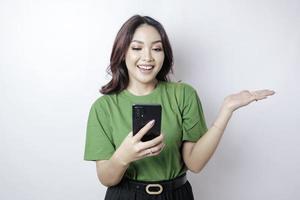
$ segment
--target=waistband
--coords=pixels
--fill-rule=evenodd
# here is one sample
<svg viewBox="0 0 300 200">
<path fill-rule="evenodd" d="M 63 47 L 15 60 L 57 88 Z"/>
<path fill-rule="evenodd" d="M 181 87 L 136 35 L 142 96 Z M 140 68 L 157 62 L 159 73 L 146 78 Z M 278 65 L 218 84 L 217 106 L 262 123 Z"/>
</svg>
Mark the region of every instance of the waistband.
<svg viewBox="0 0 300 200">
<path fill-rule="evenodd" d="M 184 185 L 187 181 L 186 173 L 184 173 L 184 174 L 171 180 L 159 181 L 138 181 L 126 178 L 124 178 L 124 182 L 129 188 L 130 189 L 136 190 L 147 193 L 147 194 L 152 195 L 158 195 L 162 193 L 167 191 L 171 191 L 176 189 Z"/>
</svg>

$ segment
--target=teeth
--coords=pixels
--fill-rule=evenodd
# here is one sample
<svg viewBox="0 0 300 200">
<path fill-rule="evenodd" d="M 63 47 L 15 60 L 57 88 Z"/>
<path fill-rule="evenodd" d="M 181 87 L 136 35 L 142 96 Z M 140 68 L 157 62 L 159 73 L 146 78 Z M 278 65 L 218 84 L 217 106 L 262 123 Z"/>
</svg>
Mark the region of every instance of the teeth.
<svg viewBox="0 0 300 200">
<path fill-rule="evenodd" d="M 155 66 L 151 65 L 150 66 L 148 65 L 138 65 L 138 67 L 144 69 L 149 70 L 153 68 Z"/>
</svg>

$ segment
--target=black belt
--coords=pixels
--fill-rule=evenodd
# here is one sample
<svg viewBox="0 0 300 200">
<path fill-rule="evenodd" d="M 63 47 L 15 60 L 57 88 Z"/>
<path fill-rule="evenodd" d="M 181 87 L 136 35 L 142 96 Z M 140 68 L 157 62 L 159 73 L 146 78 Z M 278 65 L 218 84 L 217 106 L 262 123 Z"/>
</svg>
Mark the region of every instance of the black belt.
<svg viewBox="0 0 300 200">
<path fill-rule="evenodd" d="M 141 191 L 151 195 L 158 195 L 165 191 L 171 191 L 176 189 L 180 187 L 185 184 L 187 180 L 186 175 L 187 174 L 184 174 L 174 179 L 165 181 L 147 182 L 149 181 L 137 181 L 126 178 L 125 179 L 125 184 L 127 184 L 130 189 Z"/>
</svg>

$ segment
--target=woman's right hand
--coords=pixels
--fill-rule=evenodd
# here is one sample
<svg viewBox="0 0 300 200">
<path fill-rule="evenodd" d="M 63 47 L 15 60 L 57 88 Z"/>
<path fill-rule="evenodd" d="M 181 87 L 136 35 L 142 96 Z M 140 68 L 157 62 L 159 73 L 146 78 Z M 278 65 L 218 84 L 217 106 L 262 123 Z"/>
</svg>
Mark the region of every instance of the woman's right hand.
<svg viewBox="0 0 300 200">
<path fill-rule="evenodd" d="M 149 122 L 137 133 L 134 137 L 132 132 L 131 131 L 128 135 L 123 141 L 119 147 L 114 154 L 114 155 L 122 164 L 127 165 L 134 161 L 139 160 L 143 158 L 148 157 L 159 155 L 160 153 L 163 149 L 165 145 L 163 141 L 163 134 L 161 134 L 155 138 L 149 141 L 143 142 L 141 140 L 144 135 L 149 131 L 154 124 L 156 122 L 153 120 Z"/>
</svg>

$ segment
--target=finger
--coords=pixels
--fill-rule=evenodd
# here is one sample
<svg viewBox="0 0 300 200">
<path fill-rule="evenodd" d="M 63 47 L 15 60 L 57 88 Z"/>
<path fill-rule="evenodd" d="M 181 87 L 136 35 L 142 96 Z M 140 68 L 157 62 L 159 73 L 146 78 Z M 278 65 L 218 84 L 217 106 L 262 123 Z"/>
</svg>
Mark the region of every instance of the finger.
<svg viewBox="0 0 300 200">
<path fill-rule="evenodd" d="M 138 156 L 140 159 L 145 157 L 151 155 L 152 153 L 151 149 L 146 149 L 142 151 L 138 154 Z"/>
<path fill-rule="evenodd" d="M 163 134 L 161 133 L 160 135 L 151 140 L 145 142 L 141 142 L 140 144 L 142 147 L 140 148 L 144 149 L 147 149 L 157 145 L 160 143 L 162 143 L 164 138 Z"/>
<path fill-rule="evenodd" d="M 130 134 L 127 135 L 128 138 L 133 137 L 133 132 L 132 131 L 128 133 Z"/>
<path fill-rule="evenodd" d="M 275 91 L 266 89 L 264 90 L 257 90 L 252 92 L 254 92 L 258 95 L 271 95 L 275 94 Z"/>
<path fill-rule="evenodd" d="M 155 138 L 149 141 L 145 142 L 140 142 L 136 144 L 136 146 L 138 150 L 138 152 L 142 152 L 147 149 L 148 149 L 160 144 L 161 143 L 163 143 L 163 134 L 159 135 L 161 136 L 158 136 Z"/>
<path fill-rule="evenodd" d="M 260 100 L 264 99 L 268 96 L 275 94 L 275 91 L 269 90 L 259 90 L 251 92 L 252 96 L 253 99 L 256 100 Z"/>
<path fill-rule="evenodd" d="M 139 154 L 139 157 L 143 158 L 144 157 L 149 157 L 157 155 L 159 155 L 161 151 L 162 151 L 165 146 L 166 145 L 162 143 L 162 144 L 159 145 L 151 148 L 146 149 Z"/>
<path fill-rule="evenodd" d="M 252 101 L 256 100 L 257 102 L 257 95 L 256 91 L 252 91 L 254 92 L 250 92 L 251 97 L 250 95 L 251 102 Z"/>
<path fill-rule="evenodd" d="M 135 133 L 137 134 L 133 137 L 138 141 L 140 141 L 145 134 L 152 128 L 155 122 L 155 120 L 152 120 L 146 124 L 143 128 L 142 127 L 138 133 Z"/>
<path fill-rule="evenodd" d="M 143 151 L 159 144 L 163 142 L 164 138 L 163 134 L 161 133 L 160 135 L 149 141 L 143 142 L 141 141 L 136 144 L 136 146 L 138 150 L 138 152 L 142 152 Z"/>
<path fill-rule="evenodd" d="M 151 148 L 152 154 L 159 154 L 161 152 L 165 145 L 166 144 L 162 143 L 156 146 Z"/>
<path fill-rule="evenodd" d="M 146 155 L 149 157 L 154 156 L 155 156 L 159 155 L 163 149 L 165 145 L 166 144 L 162 144 L 162 145 L 155 147 L 151 148 L 151 154 Z"/>
<path fill-rule="evenodd" d="M 275 93 L 275 91 L 271 90 L 265 90 L 264 93 L 266 96 L 274 95 Z"/>
</svg>

